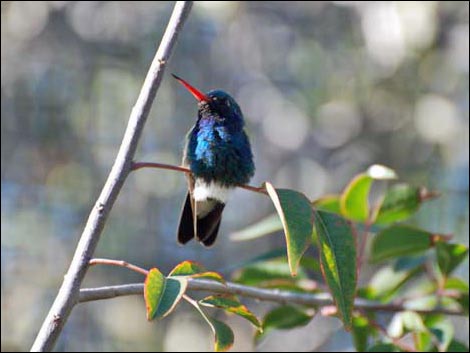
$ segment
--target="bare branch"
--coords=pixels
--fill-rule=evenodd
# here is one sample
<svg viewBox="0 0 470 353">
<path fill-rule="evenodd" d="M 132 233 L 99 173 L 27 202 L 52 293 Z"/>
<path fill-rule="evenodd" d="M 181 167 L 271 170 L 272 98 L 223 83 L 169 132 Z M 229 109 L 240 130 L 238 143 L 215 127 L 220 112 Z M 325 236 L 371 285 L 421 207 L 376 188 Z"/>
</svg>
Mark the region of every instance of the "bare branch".
<svg viewBox="0 0 470 353">
<path fill-rule="evenodd" d="M 166 164 L 151 162 L 134 162 L 131 169 L 133 171 L 144 168 L 148 168 L 163 169 L 177 171 L 187 173 L 191 173 L 190 169 L 182 166 L 178 166 Z M 262 194 L 267 195 L 266 188 L 265 190 L 264 186 L 258 187 L 247 185 L 241 184 L 237 186 L 246 190 Z"/>
<path fill-rule="evenodd" d="M 175 6 L 158 50 L 148 72 L 136 103 L 132 110 L 120 148 L 114 164 L 100 195 L 91 212 L 82 234 L 71 263 L 57 296 L 32 346 L 31 351 L 51 351 L 73 307 L 78 300 L 80 287 L 87 270 L 89 261 L 93 254 L 110 211 L 132 167 L 132 162 L 143 128 L 164 73 L 164 67 L 168 61 L 174 45 L 192 6 L 192 1 L 178 1 Z"/>
<path fill-rule="evenodd" d="M 205 291 L 221 294 L 233 294 L 260 300 L 276 302 L 284 304 L 295 304 L 318 307 L 331 306 L 333 303 L 330 295 L 326 293 L 301 293 L 275 289 L 265 289 L 228 282 L 224 285 L 215 281 L 200 279 L 194 279 L 190 278 L 188 281 L 188 290 Z M 79 301 L 83 302 L 99 300 L 131 295 L 143 295 L 143 283 L 123 285 L 81 289 Z M 451 310 L 443 308 L 438 308 L 425 310 L 423 309 L 417 310 L 400 303 L 385 304 L 368 301 L 360 298 L 355 300 L 355 308 L 359 310 L 367 310 L 387 312 L 398 312 L 408 310 L 412 310 L 418 313 L 427 314 L 441 314 L 459 316 L 465 316 L 465 312 Z"/>
</svg>

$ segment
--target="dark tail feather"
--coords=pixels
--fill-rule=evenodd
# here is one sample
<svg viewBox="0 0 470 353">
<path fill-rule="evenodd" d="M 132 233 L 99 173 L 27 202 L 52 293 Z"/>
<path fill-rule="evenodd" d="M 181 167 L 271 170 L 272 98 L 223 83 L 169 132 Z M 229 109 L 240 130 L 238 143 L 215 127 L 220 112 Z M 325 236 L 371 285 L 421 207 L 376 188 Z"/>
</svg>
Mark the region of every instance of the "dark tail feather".
<svg viewBox="0 0 470 353">
<path fill-rule="evenodd" d="M 213 204 L 213 208 L 203 217 L 197 218 L 196 229 L 197 234 L 196 238 L 206 246 L 211 246 L 216 239 L 220 225 L 222 212 L 226 204 L 213 200 L 208 201 Z M 185 244 L 195 237 L 193 213 L 190 194 L 188 191 L 186 198 L 181 214 L 178 232 L 178 242 L 181 244 Z"/>
<path fill-rule="evenodd" d="M 179 226 L 178 231 L 178 242 L 181 244 L 185 244 L 189 241 L 194 237 L 193 214 L 192 208 L 191 204 L 190 193 L 188 192 L 181 214 Z"/>
<path fill-rule="evenodd" d="M 212 210 L 204 217 L 197 220 L 197 236 L 198 240 L 202 242 L 204 246 L 211 246 L 215 242 L 219 229 L 221 221 L 222 214 L 225 204 L 220 202 L 217 202 Z"/>
<path fill-rule="evenodd" d="M 215 228 L 212 233 L 208 237 L 203 240 L 202 241 L 203 245 L 207 247 L 208 247 L 212 246 L 216 239 L 219 229 L 221 221 L 220 218 Z"/>
</svg>

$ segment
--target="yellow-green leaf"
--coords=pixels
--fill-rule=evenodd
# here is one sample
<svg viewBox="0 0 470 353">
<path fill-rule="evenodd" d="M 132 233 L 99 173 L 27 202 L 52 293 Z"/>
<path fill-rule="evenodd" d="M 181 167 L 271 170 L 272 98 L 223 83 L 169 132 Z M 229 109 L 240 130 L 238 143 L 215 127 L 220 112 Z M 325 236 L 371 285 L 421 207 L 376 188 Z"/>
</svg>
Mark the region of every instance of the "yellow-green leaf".
<svg viewBox="0 0 470 353">
<path fill-rule="evenodd" d="M 288 259 L 290 269 L 292 276 L 296 275 L 299 263 L 301 258 L 311 241 L 311 236 L 313 228 L 313 213 L 310 202 L 303 194 L 293 190 L 285 189 L 275 189 L 272 184 L 266 181 L 265 187 L 275 207 L 283 226 L 286 239 Z"/>
<path fill-rule="evenodd" d="M 352 312 L 356 287 L 356 247 L 350 224 L 344 218 L 335 214 L 317 210 L 316 215 L 315 224 L 317 231 L 320 253 L 321 266 L 323 274 L 336 304 L 338 311 L 346 329 L 350 329 L 352 324 Z"/>
<path fill-rule="evenodd" d="M 213 271 L 207 271 L 209 272 L 198 273 L 200 274 L 195 274 L 189 277 L 194 278 L 207 279 L 216 281 L 220 283 L 225 283 L 225 281 L 222 276 L 218 273 Z"/>
<path fill-rule="evenodd" d="M 339 214 L 341 213 L 340 196 L 341 195 L 329 195 L 322 197 L 312 202 L 312 204 L 314 208 L 320 210 Z"/>
<path fill-rule="evenodd" d="M 340 204 L 341 214 L 349 219 L 360 222 L 365 222 L 368 220 L 370 211 L 368 198 L 369 196 L 370 189 L 374 180 L 388 180 L 396 178 L 395 172 L 390 168 L 380 165 L 373 165 L 364 173 L 359 174 L 352 179 L 343 192 L 340 199 Z"/>
<path fill-rule="evenodd" d="M 176 266 L 173 269 L 170 273 L 169 276 L 189 276 L 208 271 L 202 265 L 196 262 L 187 260 L 180 263 Z"/>
<path fill-rule="evenodd" d="M 446 280 L 444 288 L 447 289 L 456 290 L 463 293 L 468 293 L 469 291 L 469 285 L 463 279 L 455 277 L 451 277 Z"/>
<path fill-rule="evenodd" d="M 219 273 L 211 271 L 207 271 L 204 266 L 196 262 L 192 261 L 184 261 L 179 264 L 170 272 L 169 277 L 177 277 L 182 276 L 194 278 L 202 278 L 207 279 L 214 280 L 221 283 L 225 283 L 225 281 Z"/>
<path fill-rule="evenodd" d="M 364 222 L 368 219 L 369 213 L 369 207 L 368 196 L 373 180 L 369 175 L 364 173 L 356 176 L 348 185 L 341 196 L 340 205 L 342 215 L 354 221 Z"/>
<path fill-rule="evenodd" d="M 162 318 L 168 315 L 180 300 L 186 289 L 187 285 L 187 281 L 183 278 L 165 278 L 161 272 L 157 269 L 153 268 L 149 272 L 146 278 L 144 286 L 144 295 L 147 311 L 147 319 L 152 320 L 155 318 Z"/>
<path fill-rule="evenodd" d="M 368 317 L 362 316 L 357 315 L 353 317 L 352 326 L 352 335 L 355 348 L 357 352 L 363 352 L 366 350 L 369 336 L 373 333 L 373 329 L 370 325 Z"/>
<path fill-rule="evenodd" d="M 231 313 L 241 316 L 249 321 L 258 328 L 261 328 L 261 324 L 257 318 L 245 305 L 241 304 L 237 297 L 233 295 L 211 295 L 199 301 L 200 304 L 205 306 L 221 308 Z"/>
</svg>

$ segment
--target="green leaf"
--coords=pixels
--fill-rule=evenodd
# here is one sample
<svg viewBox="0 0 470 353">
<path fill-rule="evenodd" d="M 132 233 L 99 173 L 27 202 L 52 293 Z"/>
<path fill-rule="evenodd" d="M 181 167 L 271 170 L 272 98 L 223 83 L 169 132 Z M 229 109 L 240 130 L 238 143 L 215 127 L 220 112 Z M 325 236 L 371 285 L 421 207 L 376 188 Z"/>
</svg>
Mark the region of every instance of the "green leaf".
<svg viewBox="0 0 470 353">
<path fill-rule="evenodd" d="M 432 334 L 437 338 L 438 342 L 439 351 L 447 351 L 448 346 L 449 346 L 453 339 L 454 333 L 454 329 L 452 324 L 450 320 L 446 318 L 441 319 L 443 320 L 439 320 L 429 327 Z"/>
<path fill-rule="evenodd" d="M 283 226 L 277 214 L 272 214 L 243 229 L 233 233 L 230 236 L 231 240 L 236 241 L 244 241 L 256 239 L 273 233 L 283 229 Z"/>
<path fill-rule="evenodd" d="M 465 245 L 459 244 L 451 244 L 440 241 L 436 242 L 436 247 L 438 263 L 440 269 L 445 276 L 449 275 L 468 255 L 468 249 Z"/>
<path fill-rule="evenodd" d="M 395 225 L 381 231 L 374 237 L 371 248 L 371 256 L 370 261 L 374 263 L 390 259 L 395 257 L 419 253 L 428 249 L 433 245 L 433 234 L 427 231 L 404 225 Z"/>
<path fill-rule="evenodd" d="M 321 211 L 317 211 L 315 224 L 317 231 L 320 250 L 320 260 L 323 273 L 346 329 L 350 329 L 352 324 L 352 312 L 356 287 L 356 247 L 350 224 L 343 218 L 334 214 Z"/>
<path fill-rule="evenodd" d="M 402 221 L 408 218 L 419 209 L 421 202 L 420 194 L 423 188 L 411 186 L 407 184 L 399 184 L 393 186 L 386 192 L 378 213 L 374 223 L 382 225 Z"/>
<path fill-rule="evenodd" d="M 221 308 L 231 313 L 241 316 L 249 321 L 258 328 L 261 328 L 261 324 L 257 318 L 247 307 L 240 303 L 237 297 L 230 295 L 211 295 L 199 301 L 200 304 L 205 306 Z"/>
<path fill-rule="evenodd" d="M 424 266 L 418 263 L 415 267 L 398 269 L 397 266 L 386 266 L 376 271 L 376 272 L 369 282 L 368 291 L 368 299 L 380 300 L 385 302 L 390 300 L 398 294 L 401 288 L 412 279 L 423 272 Z"/>
<path fill-rule="evenodd" d="M 213 318 L 208 317 L 204 311 L 203 311 L 198 302 L 190 298 L 186 297 L 186 299 L 189 303 L 195 307 L 210 327 L 214 334 L 214 338 L 215 342 L 214 351 L 219 352 L 227 351 L 232 347 L 234 340 L 234 336 L 233 332 L 229 326 L 224 323 Z"/>
<path fill-rule="evenodd" d="M 256 338 L 258 340 L 265 336 L 269 331 L 276 329 L 290 329 L 295 327 L 307 325 L 313 317 L 314 313 L 312 310 L 308 311 L 302 310 L 296 306 L 288 305 L 278 307 L 267 313 L 263 320 L 263 332 L 258 332 Z"/>
<path fill-rule="evenodd" d="M 299 326 L 304 326 L 312 319 L 313 315 L 309 314 L 295 306 L 285 305 L 272 310 L 266 315 L 263 321 L 263 328 L 288 329 L 293 328 Z"/>
<path fill-rule="evenodd" d="M 389 336 L 396 338 L 402 337 L 405 333 L 410 332 L 426 332 L 427 330 L 422 319 L 420 315 L 415 312 L 411 311 L 403 311 L 405 312 L 400 312 L 395 315 L 390 324 L 388 331 Z"/>
<path fill-rule="evenodd" d="M 215 352 L 223 352 L 228 350 L 232 347 L 234 340 L 234 335 L 232 330 L 229 326 L 222 322 L 215 319 L 211 318 L 211 327 L 214 333 L 215 339 Z"/>
<path fill-rule="evenodd" d="M 296 276 L 299 263 L 302 256 L 311 241 L 311 237 L 313 228 L 313 212 L 309 201 L 306 196 L 296 191 L 285 189 L 275 189 L 269 182 L 265 182 L 265 187 L 275 207 L 283 225 L 286 241 L 289 266 L 292 276 Z"/>
<path fill-rule="evenodd" d="M 308 256 L 304 255 L 300 262 L 300 265 L 301 267 L 306 269 L 307 270 L 311 270 L 311 271 L 320 273 L 321 269 L 320 268 L 320 264 L 318 259 L 312 256 Z"/>
<path fill-rule="evenodd" d="M 369 325 L 369 321 L 366 317 L 362 316 L 354 316 L 352 322 L 352 335 L 354 344 L 356 351 L 361 352 L 365 351 L 367 347 L 368 339 L 370 334 L 373 329 Z"/>
<path fill-rule="evenodd" d="M 200 264 L 196 262 L 190 261 L 184 261 L 179 264 L 170 272 L 169 277 L 182 277 L 180 276 L 195 278 L 200 278 L 212 280 L 222 283 L 225 283 L 225 281 L 221 275 L 216 272 L 208 271 Z"/>
<path fill-rule="evenodd" d="M 368 196 L 373 180 L 371 177 L 364 173 L 356 176 L 348 185 L 341 196 L 340 205 L 342 215 L 354 221 L 364 222 L 368 219 L 369 213 L 369 207 Z"/>
<path fill-rule="evenodd" d="M 315 208 L 316 209 L 320 210 L 334 213 L 339 214 L 341 214 L 340 197 L 340 195 L 327 195 L 312 202 L 312 204 Z"/>
<path fill-rule="evenodd" d="M 459 341 L 455 340 L 452 340 L 449 345 L 447 349 L 448 352 L 469 352 L 469 348 L 463 343 Z"/>
<path fill-rule="evenodd" d="M 392 344 L 388 343 L 379 343 L 367 349 L 367 352 L 401 352 L 400 348 Z"/>
<path fill-rule="evenodd" d="M 149 321 L 155 318 L 163 318 L 169 314 L 180 300 L 186 289 L 187 285 L 187 280 L 180 278 L 177 279 L 173 278 L 165 278 L 158 269 L 154 268 L 149 271 L 149 272 L 146 278 L 144 286 L 144 295 L 147 311 L 147 318 Z"/>
<path fill-rule="evenodd" d="M 449 277 L 445 282 L 444 289 L 449 290 L 453 290 L 458 291 L 457 296 L 451 299 L 459 304 L 462 310 L 468 315 L 469 309 L 469 287 L 467 283 L 461 279 L 456 277 Z M 452 298 L 447 298 L 450 299 Z"/>
<path fill-rule="evenodd" d="M 234 278 L 236 282 L 248 285 L 268 286 L 272 283 L 294 283 L 302 279 L 306 279 L 307 277 L 304 271 L 300 267 L 296 277 L 292 278 L 290 269 L 285 256 L 280 258 L 257 262 L 251 264 L 236 272 Z"/>
<path fill-rule="evenodd" d="M 460 305 L 462 308 L 462 309 L 466 314 L 468 317 L 469 309 L 469 294 L 468 292 L 466 293 L 461 293 L 460 297 L 457 300 L 457 301 Z"/>
</svg>

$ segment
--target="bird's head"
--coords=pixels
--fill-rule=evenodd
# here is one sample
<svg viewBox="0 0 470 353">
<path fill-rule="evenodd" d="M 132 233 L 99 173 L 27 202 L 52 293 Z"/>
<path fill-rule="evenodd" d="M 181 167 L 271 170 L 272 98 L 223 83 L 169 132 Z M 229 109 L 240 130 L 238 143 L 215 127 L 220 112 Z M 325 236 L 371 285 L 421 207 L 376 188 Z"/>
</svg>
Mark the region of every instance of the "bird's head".
<svg viewBox="0 0 470 353">
<path fill-rule="evenodd" d="M 173 77 L 177 80 L 195 97 L 198 102 L 198 109 L 200 118 L 214 119 L 222 124 L 243 126 L 243 116 L 240 107 L 233 97 L 224 91 L 220 90 L 211 90 L 206 95 L 188 83 L 184 80 L 173 74 Z"/>
</svg>

